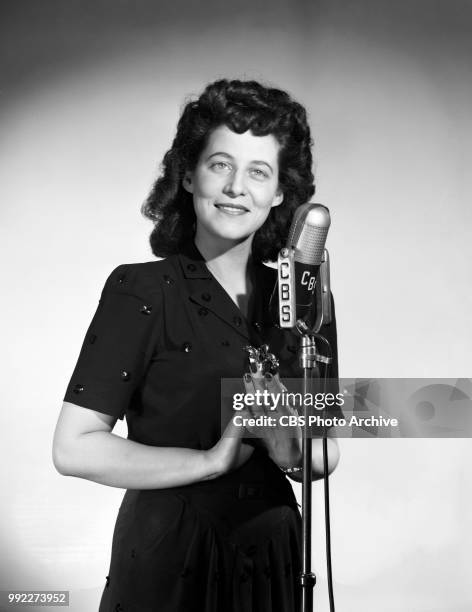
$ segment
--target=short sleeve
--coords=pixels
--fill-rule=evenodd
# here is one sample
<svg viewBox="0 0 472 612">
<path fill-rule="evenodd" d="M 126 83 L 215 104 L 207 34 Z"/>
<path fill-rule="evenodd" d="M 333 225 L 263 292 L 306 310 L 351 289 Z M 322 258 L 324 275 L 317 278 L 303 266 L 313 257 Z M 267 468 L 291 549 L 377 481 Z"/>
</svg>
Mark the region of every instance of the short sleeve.
<svg viewBox="0 0 472 612">
<path fill-rule="evenodd" d="M 140 282 L 139 264 L 120 266 L 113 271 L 106 281 L 97 309 L 85 336 L 78 360 L 65 394 L 64 400 L 80 406 L 123 419 L 124 414 L 143 378 L 156 344 L 160 318 L 160 293 L 156 291 L 143 290 L 142 285 L 147 283 Z"/>
</svg>

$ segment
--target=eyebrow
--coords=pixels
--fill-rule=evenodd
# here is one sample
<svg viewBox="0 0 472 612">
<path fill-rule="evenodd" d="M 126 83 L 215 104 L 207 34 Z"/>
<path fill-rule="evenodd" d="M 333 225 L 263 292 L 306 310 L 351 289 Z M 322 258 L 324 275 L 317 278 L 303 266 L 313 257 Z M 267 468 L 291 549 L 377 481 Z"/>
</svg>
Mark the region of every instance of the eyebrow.
<svg viewBox="0 0 472 612">
<path fill-rule="evenodd" d="M 235 159 L 229 154 L 225 152 L 216 152 L 207 157 L 207 161 L 208 160 L 215 156 L 223 156 L 231 160 Z M 253 160 L 249 163 L 263 165 L 267 166 L 270 170 L 273 173 L 273 169 L 269 163 L 263 160 Z"/>
</svg>

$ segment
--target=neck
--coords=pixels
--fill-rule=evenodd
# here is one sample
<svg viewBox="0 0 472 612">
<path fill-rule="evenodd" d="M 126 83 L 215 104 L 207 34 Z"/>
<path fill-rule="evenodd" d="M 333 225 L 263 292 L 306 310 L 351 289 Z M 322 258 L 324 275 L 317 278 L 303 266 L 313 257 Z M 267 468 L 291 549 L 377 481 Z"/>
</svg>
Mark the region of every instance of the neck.
<svg viewBox="0 0 472 612">
<path fill-rule="evenodd" d="M 251 265 L 252 235 L 241 242 L 229 241 L 220 239 L 216 240 L 214 236 L 204 236 L 198 229 L 195 238 L 195 244 L 206 261 L 206 266 L 238 307 L 245 317 L 248 317 L 251 308 L 250 303 L 253 292 L 253 283 L 251 271 Z"/>
<path fill-rule="evenodd" d="M 213 273 L 221 278 L 245 279 L 247 275 L 249 266 L 251 259 L 252 241 L 253 235 L 240 242 L 225 240 L 212 240 L 209 236 L 203 236 L 197 231 L 195 238 L 195 243 L 198 249 L 206 261 L 208 266 Z"/>
</svg>

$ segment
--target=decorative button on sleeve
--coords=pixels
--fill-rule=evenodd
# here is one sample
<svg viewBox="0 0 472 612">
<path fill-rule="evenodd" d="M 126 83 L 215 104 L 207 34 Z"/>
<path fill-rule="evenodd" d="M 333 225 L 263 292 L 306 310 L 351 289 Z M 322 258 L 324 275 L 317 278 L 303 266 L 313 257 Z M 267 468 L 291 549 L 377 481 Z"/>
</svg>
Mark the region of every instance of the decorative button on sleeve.
<svg viewBox="0 0 472 612">
<path fill-rule="evenodd" d="M 73 374 L 64 399 L 74 404 L 122 419 L 126 410 L 130 408 L 134 392 L 146 369 L 154 349 L 159 331 L 158 319 L 161 285 L 156 285 L 157 289 L 152 301 L 145 295 L 136 295 L 131 292 L 141 287 L 139 263 L 135 269 L 132 265 L 124 267 L 131 269 L 126 274 L 126 282 L 120 282 L 125 276 L 125 272 L 121 269 L 117 277 L 116 271 L 111 274 L 103 290 L 99 305 L 87 333 Z"/>
<path fill-rule="evenodd" d="M 143 305 L 141 308 L 140 312 L 146 315 L 150 315 L 152 312 L 152 306 L 147 305 Z"/>
</svg>

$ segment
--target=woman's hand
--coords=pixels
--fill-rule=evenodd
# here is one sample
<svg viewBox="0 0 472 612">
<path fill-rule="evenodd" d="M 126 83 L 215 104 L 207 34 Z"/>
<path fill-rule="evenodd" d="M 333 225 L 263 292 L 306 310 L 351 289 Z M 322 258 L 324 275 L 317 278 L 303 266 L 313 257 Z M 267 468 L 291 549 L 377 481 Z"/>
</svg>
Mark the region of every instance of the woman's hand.
<svg viewBox="0 0 472 612">
<path fill-rule="evenodd" d="M 247 408 L 250 417 L 255 419 L 259 417 L 267 417 L 265 421 L 266 425 L 259 426 L 246 424 L 246 429 L 255 436 L 261 439 L 270 456 L 281 468 L 299 466 L 301 459 L 301 447 L 302 431 L 298 424 L 286 425 L 281 417 L 298 416 L 296 410 L 283 399 L 287 390 L 280 380 L 278 374 L 273 375 L 268 373 L 264 376 L 257 374 L 245 374 L 244 379 L 246 393 L 255 396 L 254 405 Z M 264 391 L 266 396 L 275 400 L 262 401 Z M 261 392 L 256 396 L 257 391 Z"/>
<path fill-rule="evenodd" d="M 271 459 L 281 468 L 291 467 L 300 467 L 302 460 L 302 439 L 303 433 L 301 427 L 297 425 L 291 425 L 285 426 L 280 424 L 280 416 L 298 416 L 297 411 L 286 401 L 282 401 L 283 394 L 287 390 L 280 380 L 278 374 L 274 375 L 266 374 L 266 376 L 246 374 L 244 378 L 246 393 L 253 394 L 258 391 L 271 393 L 273 398 L 279 398 L 278 402 L 258 403 L 254 402 L 254 406 L 246 408 L 244 412 L 250 412 L 253 419 L 262 416 L 271 417 L 275 426 L 254 426 L 246 425 L 246 429 L 259 438 L 266 448 Z M 312 481 L 323 477 L 324 472 L 323 457 L 323 438 L 315 438 L 311 440 L 312 450 Z M 329 438 L 327 442 L 328 450 L 328 475 L 334 470 L 339 460 L 339 449 L 336 438 Z M 299 472 L 290 473 L 289 477 L 297 481 L 301 481 L 303 472 Z"/>
<path fill-rule="evenodd" d="M 212 448 L 205 452 L 211 467 L 211 473 L 207 479 L 213 479 L 237 468 L 244 464 L 250 457 L 254 449 L 251 445 L 240 442 L 244 432 L 244 427 L 235 426 L 231 419 L 221 437 L 218 441 Z"/>
</svg>

